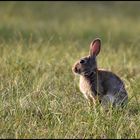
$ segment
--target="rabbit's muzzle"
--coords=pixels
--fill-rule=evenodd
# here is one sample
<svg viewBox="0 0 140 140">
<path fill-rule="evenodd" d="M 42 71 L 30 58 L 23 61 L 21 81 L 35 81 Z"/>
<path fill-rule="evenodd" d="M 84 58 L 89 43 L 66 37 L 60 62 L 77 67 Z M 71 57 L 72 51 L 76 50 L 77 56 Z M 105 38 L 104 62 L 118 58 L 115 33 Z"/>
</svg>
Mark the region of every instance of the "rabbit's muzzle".
<svg viewBox="0 0 140 140">
<path fill-rule="evenodd" d="M 79 63 L 77 63 L 73 66 L 72 71 L 77 74 L 81 74 L 81 64 Z"/>
</svg>

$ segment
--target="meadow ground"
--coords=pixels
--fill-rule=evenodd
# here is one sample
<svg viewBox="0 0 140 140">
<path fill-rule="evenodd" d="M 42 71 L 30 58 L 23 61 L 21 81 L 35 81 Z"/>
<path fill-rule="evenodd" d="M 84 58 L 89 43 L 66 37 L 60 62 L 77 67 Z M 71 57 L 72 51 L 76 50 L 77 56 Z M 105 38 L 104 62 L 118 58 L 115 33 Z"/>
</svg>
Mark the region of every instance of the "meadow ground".
<svg viewBox="0 0 140 140">
<path fill-rule="evenodd" d="M 140 138 L 140 62 L 140 2 L 0 2 L 0 138 L 87 138 Z M 78 83 L 78 77 L 74 76 L 71 70 L 73 64 L 81 57 L 88 54 L 90 41 L 99 36 L 102 40 L 102 48 L 98 60 L 98 64 L 100 68 L 104 68 L 118 74 L 125 83 L 129 96 L 128 106 L 123 110 L 112 110 L 108 113 L 104 113 L 100 105 L 95 106 L 91 108 L 79 90 Z"/>
</svg>

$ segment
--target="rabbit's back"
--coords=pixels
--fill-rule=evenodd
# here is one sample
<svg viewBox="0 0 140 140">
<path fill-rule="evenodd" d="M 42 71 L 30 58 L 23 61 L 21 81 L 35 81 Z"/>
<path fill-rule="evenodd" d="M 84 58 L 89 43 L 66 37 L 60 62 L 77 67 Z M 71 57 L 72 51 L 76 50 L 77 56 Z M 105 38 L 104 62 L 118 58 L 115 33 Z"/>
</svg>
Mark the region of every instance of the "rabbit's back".
<svg viewBox="0 0 140 140">
<path fill-rule="evenodd" d="M 102 88 L 103 86 L 105 96 L 103 96 L 102 100 L 104 100 L 104 98 L 108 97 L 110 101 L 114 106 L 118 106 L 121 105 L 128 100 L 128 96 L 127 92 L 125 88 L 125 86 L 123 82 L 117 75 L 112 72 L 107 71 L 103 70 L 99 70 L 99 75 L 100 79 L 102 82 Z"/>
<path fill-rule="evenodd" d="M 98 79 L 102 85 L 102 86 L 104 90 L 104 92 L 113 92 L 121 91 L 125 88 L 124 85 L 123 81 L 115 74 L 112 72 L 100 69 L 98 71 L 98 76 L 99 78 Z M 107 93 L 103 93 L 105 94 Z"/>
</svg>

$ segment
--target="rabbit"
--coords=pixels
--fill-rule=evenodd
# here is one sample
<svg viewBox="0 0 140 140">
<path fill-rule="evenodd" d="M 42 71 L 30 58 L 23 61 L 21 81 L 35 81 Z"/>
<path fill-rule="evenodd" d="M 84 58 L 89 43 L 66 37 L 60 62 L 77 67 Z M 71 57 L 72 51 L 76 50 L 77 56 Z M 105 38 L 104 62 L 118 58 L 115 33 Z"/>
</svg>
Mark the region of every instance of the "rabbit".
<svg viewBox="0 0 140 140">
<path fill-rule="evenodd" d="M 122 80 L 115 74 L 113 72 L 101 69 L 98 69 L 97 64 L 96 58 L 100 51 L 101 47 L 101 39 L 99 38 L 97 38 L 91 42 L 90 46 L 89 55 L 85 57 L 82 57 L 81 59 L 76 62 L 72 68 L 73 73 L 77 75 L 77 74 L 80 75 L 79 87 L 81 92 L 84 94 L 85 98 L 89 100 L 92 103 L 96 104 L 96 101 L 100 101 L 98 102 L 105 108 L 109 106 L 107 105 L 111 105 L 113 107 L 119 106 L 123 107 L 126 103 L 127 105 L 128 98 L 128 94 L 125 88 L 125 86 Z"/>
</svg>

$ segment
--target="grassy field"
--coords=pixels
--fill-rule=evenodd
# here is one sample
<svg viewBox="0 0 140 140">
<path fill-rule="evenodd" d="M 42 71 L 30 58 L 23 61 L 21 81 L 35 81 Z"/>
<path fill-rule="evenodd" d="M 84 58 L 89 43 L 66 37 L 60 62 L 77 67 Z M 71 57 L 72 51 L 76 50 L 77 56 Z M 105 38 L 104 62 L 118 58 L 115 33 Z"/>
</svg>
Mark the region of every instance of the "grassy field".
<svg viewBox="0 0 140 140">
<path fill-rule="evenodd" d="M 0 138 L 70 138 L 74 139 L 81 138 L 140 138 L 140 14 L 140 2 L 0 2 Z M 71 68 L 78 59 L 88 54 L 90 41 L 99 36 L 102 40 L 102 47 L 100 55 L 98 57 L 98 67 L 110 70 L 119 75 L 124 82 L 129 95 L 129 99 L 128 106 L 123 110 L 111 110 L 105 114 L 100 105 L 90 107 L 87 101 L 79 91 L 78 82 L 79 78 L 73 75 Z"/>
</svg>

